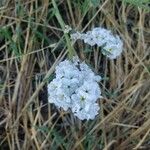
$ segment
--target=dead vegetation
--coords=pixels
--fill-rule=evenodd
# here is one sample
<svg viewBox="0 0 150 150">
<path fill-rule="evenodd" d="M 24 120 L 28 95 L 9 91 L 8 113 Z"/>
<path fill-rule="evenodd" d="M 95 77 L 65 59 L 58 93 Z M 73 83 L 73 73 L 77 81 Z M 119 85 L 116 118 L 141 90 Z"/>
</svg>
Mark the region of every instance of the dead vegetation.
<svg viewBox="0 0 150 150">
<path fill-rule="evenodd" d="M 104 98 L 100 100 L 101 112 L 94 121 L 82 122 L 69 113 L 62 110 L 57 110 L 54 106 L 47 103 L 47 94 L 46 85 L 53 77 L 53 72 L 57 64 L 67 56 L 66 46 L 62 30 L 55 16 L 55 11 L 50 0 L 41 1 L 37 0 L 21 0 L 17 1 L 3 0 L 0 3 L 0 149 L 5 150 L 29 150 L 45 150 L 49 149 L 74 150 L 78 149 L 95 150 L 124 150 L 137 149 L 146 150 L 150 149 L 150 55 L 150 17 L 149 12 L 141 8 L 116 0 L 101 0 L 101 2 L 93 3 L 89 0 L 80 1 L 78 0 L 63 0 L 57 1 L 58 8 L 65 23 L 75 29 L 81 31 L 85 31 L 96 26 L 101 26 L 113 30 L 114 33 L 118 33 L 124 42 L 124 52 L 117 60 L 111 61 L 103 57 L 98 48 L 92 48 L 92 52 L 87 50 L 91 49 L 78 41 L 74 46 L 80 58 L 85 60 L 92 65 L 95 71 L 104 77 L 100 85 L 101 86 Z"/>
</svg>

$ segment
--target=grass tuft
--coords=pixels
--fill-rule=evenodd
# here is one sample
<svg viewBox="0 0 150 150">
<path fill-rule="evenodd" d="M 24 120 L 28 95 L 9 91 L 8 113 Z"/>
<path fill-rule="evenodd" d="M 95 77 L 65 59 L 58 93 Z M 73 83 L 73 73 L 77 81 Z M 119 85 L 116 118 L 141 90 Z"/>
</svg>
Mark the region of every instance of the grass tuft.
<svg viewBox="0 0 150 150">
<path fill-rule="evenodd" d="M 60 0 L 47 0 L 41 1 L 37 0 L 21 1 L 0 0 L 0 4 L 0 149 L 22 150 L 47 150 L 51 149 L 54 150 L 58 149 L 63 150 L 103 150 L 150 149 L 150 90 L 150 48 L 149 31 L 150 25 L 149 4 L 149 0 L 125 0 L 121 1 L 113 0 Z M 101 107 L 100 114 L 92 121 L 80 121 L 69 112 L 65 112 L 48 103 L 47 85 L 54 77 L 54 71 L 57 64 L 68 56 L 68 52 L 70 57 L 75 53 L 83 60 L 87 62 L 96 73 L 102 75 L 103 79 L 100 84 L 102 91 L 103 98 L 99 101 Z M 119 34 L 124 43 L 124 50 L 122 55 L 116 60 L 107 60 L 96 47 L 91 48 L 78 40 L 73 46 L 68 33 L 64 33 L 65 25 L 71 26 L 74 31 L 86 32 L 97 26 L 101 26 L 111 30 L 115 33 Z"/>
</svg>

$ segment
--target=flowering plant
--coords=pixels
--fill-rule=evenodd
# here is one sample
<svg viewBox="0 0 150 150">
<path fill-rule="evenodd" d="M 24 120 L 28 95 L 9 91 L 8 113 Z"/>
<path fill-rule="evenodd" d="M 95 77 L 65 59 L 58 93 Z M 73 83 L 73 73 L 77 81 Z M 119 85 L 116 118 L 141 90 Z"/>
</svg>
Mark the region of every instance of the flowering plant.
<svg viewBox="0 0 150 150">
<path fill-rule="evenodd" d="M 70 109 L 74 114 L 76 116 L 80 119 L 82 120 L 87 119 L 87 120 L 92 119 L 94 119 L 96 115 L 97 115 L 100 108 L 97 102 L 98 99 L 101 98 L 101 90 L 98 84 L 98 83 L 101 79 L 101 77 L 97 75 L 94 74 L 94 73 L 85 62 L 80 62 L 80 61 L 77 56 L 72 58 L 74 59 L 70 60 L 65 60 L 58 65 L 55 72 L 56 73 L 56 77 L 52 82 L 48 84 L 48 92 L 49 96 L 48 99 L 50 103 L 54 103 L 58 108 L 62 108 L 66 110 Z M 123 44 L 121 40 L 118 35 L 114 36 L 110 31 L 100 27 L 96 28 L 95 28 L 91 31 L 84 33 L 77 32 L 73 34 L 71 34 L 71 38 L 74 42 L 75 41 L 79 39 L 92 46 L 96 45 L 100 47 L 101 47 L 102 53 L 111 59 L 115 59 L 117 57 L 121 54 L 123 48 Z M 68 33 L 68 30 L 65 31 Z"/>
<path fill-rule="evenodd" d="M 78 32 L 71 34 L 71 39 L 75 41 L 79 39 L 84 41 L 84 43 L 86 43 L 92 46 L 97 45 L 99 47 L 101 47 L 102 53 L 102 54 L 107 56 L 108 58 L 113 59 L 117 58 L 121 53 L 123 49 L 123 43 L 118 35 L 116 35 L 114 36 L 110 30 L 106 30 L 106 29 L 99 27 L 97 27 L 92 30 L 85 33 L 80 33 Z"/>
<path fill-rule="evenodd" d="M 48 84 L 48 91 L 49 97 L 48 99 L 50 103 L 54 103 L 57 107 L 62 108 L 65 110 L 71 109 L 74 114 L 80 119 L 82 120 L 87 119 L 87 120 L 92 119 L 94 119 L 97 114 L 98 114 L 99 106 L 97 102 L 98 98 L 102 97 L 101 96 L 101 91 L 97 82 L 101 80 L 100 76 L 94 74 L 94 73 L 85 62 L 80 62 L 78 58 L 74 56 L 73 60 L 65 60 L 59 64 L 56 68 L 56 77 L 52 82 Z"/>
</svg>

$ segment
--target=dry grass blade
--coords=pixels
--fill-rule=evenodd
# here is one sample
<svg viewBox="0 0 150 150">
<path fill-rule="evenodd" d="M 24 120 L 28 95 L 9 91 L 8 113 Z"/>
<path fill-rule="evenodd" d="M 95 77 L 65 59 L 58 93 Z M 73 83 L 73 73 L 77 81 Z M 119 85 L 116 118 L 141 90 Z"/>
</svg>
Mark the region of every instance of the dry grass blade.
<svg viewBox="0 0 150 150">
<path fill-rule="evenodd" d="M 11 0 L 0 0 L 0 149 L 11 150 L 58 150 L 56 149 L 65 150 L 126 150 L 139 149 L 150 150 L 150 144 L 150 71 L 150 17 L 148 8 L 149 4 L 149 0 L 125 0 L 121 1 L 113 0 L 112 1 L 106 0 L 60 0 L 62 1 L 55 0 L 51 1 L 47 0 L 42 1 L 38 0 L 19 1 Z M 94 120 L 86 121 L 82 121 L 75 117 L 71 112 L 56 108 L 53 104 L 48 103 L 47 83 L 51 82 L 55 76 L 54 71 L 57 64 L 68 57 L 68 51 L 72 55 L 76 53 L 81 59 L 86 61 L 97 74 L 101 75 L 103 79 L 100 83 L 103 98 L 100 99 L 99 104 L 101 107 L 99 114 Z M 110 60 L 103 56 L 99 47 L 92 47 L 85 44 L 80 41 L 72 42 L 69 33 L 73 33 L 77 30 L 80 32 L 85 32 L 99 26 L 111 30 L 114 34 L 118 34 L 123 41 L 124 45 L 123 53 L 115 60 Z M 70 26 L 73 30 L 68 33 L 66 31 L 66 25 Z M 71 52 L 74 48 L 74 53 Z"/>
</svg>

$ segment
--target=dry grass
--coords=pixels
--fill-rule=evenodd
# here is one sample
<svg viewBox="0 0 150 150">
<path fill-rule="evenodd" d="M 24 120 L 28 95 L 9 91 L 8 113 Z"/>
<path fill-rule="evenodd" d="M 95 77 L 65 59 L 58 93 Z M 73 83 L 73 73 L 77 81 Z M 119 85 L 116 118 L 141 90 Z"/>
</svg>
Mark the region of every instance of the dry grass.
<svg viewBox="0 0 150 150">
<path fill-rule="evenodd" d="M 5 150 L 45 150 L 50 149 L 54 150 L 58 149 L 63 150 L 102 150 L 113 150 L 150 149 L 150 55 L 150 14 L 142 8 L 127 4 L 117 0 L 101 0 L 101 3 L 96 2 L 97 6 L 95 8 L 88 0 L 84 0 L 81 5 L 81 0 L 63 0 L 57 1 L 58 8 L 65 23 L 80 31 L 85 31 L 96 26 L 103 26 L 120 35 L 124 42 L 124 52 L 117 60 L 111 61 L 102 56 L 99 50 L 95 47 L 90 52 L 88 47 L 79 42 L 74 45 L 80 58 L 85 60 L 91 64 L 97 73 L 101 74 L 104 78 L 100 85 L 101 86 L 104 98 L 100 100 L 101 112 L 95 120 L 82 122 L 68 112 L 57 110 L 54 105 L 47 104 L 47 94 L 46 85 L 53 77 L 53 72 L 57 64 L 67 56 L 66 46 L 62 30 L 55 16 L 55 11 L 50 0 L 45 0 L 41 1 L 35 0 L 21 1 L 15 2 L 15 0 L 2 0 L 0 3 L 0 149 Z"/>
</svg>

